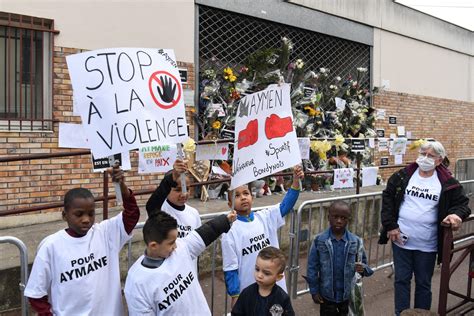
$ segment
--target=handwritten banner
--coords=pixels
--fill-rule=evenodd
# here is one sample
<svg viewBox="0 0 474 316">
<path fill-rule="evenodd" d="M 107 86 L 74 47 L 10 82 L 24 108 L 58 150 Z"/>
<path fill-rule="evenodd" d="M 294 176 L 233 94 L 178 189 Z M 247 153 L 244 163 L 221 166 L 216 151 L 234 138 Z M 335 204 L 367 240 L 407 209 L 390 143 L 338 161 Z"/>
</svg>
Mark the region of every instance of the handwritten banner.
<svg viewBox="0 0 474 316">
<path fill-rule="evenodd" d="M 217 143 L 215 144 L 209 144 L 197 145 L 196 148 L 196 160 L 200 161 L 203 160 L 227 160 L 228 158 L 229 143 Z"/>
<path fill-rule="evenodd" d="M 290 84 L 272 85 L 262 91 L 248 95 L 240 100 L 235 127 L 236 142 L 234 146 L 233 161 L 233 171 L 231 183 L 231 188 L 235 188 L 246 183 L 256 180 L 294 166 L 302 162 L 295 131 L 293 125 L 293 118 L 291 109 L 290 90 Z"/>
<path fill-rule="evenodd" d="M 173 165 L 176 160 L 177 156 L 177 149 L 176 145 L 163 144 L 161 145 L 155 145 L 139 148 L 139 160 L 138 173 L 160 173 L 166 172 L 173 169 Z"/>
<path fill-rule="evenodd" d="M 165 143 L 176 143 L 184 141 L 188 138 L 187 127 L 183 97 L 183 90 L 173 50 L 136 48 L 110 48 L 71 55 L 66 58 L 73 88 L 74 104 L 74 113 L 81 116 L 85 132 L 90 148 L 94 155 L 102 157 L 132 149 L 139 148 L 158 142 Z"/>
</svg>

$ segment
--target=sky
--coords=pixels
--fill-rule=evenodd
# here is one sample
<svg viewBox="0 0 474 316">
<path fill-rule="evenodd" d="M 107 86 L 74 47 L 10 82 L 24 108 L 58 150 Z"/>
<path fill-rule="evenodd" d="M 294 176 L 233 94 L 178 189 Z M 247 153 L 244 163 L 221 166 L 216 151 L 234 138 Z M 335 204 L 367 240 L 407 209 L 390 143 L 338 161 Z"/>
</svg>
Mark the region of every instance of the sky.
<svg viewBox="0 0 474 316">
<path fill-rule="evenodd" d="M 396 0 L 396 2 L 413 8 L 417 10 L 447 21 L 454 24 L 458 25 L 471 31 L 474 31 L 474 0 Z"/>
</svg>

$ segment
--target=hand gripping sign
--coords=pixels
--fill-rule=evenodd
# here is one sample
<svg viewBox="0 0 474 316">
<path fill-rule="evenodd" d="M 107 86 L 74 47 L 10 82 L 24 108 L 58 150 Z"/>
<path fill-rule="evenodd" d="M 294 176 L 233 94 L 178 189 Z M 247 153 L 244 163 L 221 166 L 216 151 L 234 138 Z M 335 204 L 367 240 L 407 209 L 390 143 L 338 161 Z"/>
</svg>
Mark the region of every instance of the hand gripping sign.
<svg viewBox="0 0 474 316">
<path fill-rule="evenodd" d="M 244 184 L 294 166 L 302 162 L 299 150 L 299 146 L 293 124 L 293 119 L 291 110 L 290 89 L 290 84 L 272 85 L 264 90 L 247 96 L 240 100 L 238 113 L 236 117 L 235 132 L 237 136 L 234 152 L 233 169 L 231 184 L 232 189 Z"/>
<path fill-rule="evenodd" d="M 111 48 L 67 56 L 67 62 L 73 87 L 74 105 L 74 114 L 81 116 L 91 150 L 95 156 L 102 157 L 132 149 L 148 146 L 158 143 L 172 144 L 184 141 L 188 138 L 182 87 L 173 50 L 135 48 Z"/>
</svg>

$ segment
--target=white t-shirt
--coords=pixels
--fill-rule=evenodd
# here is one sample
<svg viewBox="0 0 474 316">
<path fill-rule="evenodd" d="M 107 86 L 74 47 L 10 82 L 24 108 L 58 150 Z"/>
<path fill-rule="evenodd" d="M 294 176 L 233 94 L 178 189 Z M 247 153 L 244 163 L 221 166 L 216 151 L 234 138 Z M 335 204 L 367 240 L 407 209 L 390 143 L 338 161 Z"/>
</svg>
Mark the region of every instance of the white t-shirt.
<svg viewBox="0 0 474 316">
<path fill-rule="evenodd" d="M 251 284 L 255 282 L 254 273 L 257 256 L 260 250 L 269 246 L 279 247 L 277 231 L 279 227 L 283 226 L 285 222 L 281 215 L 279 205 L 276 205 L 261 211 L 254 212 L 254 220 L 250 222 L 245 222 L 238 220 L 235 221 L 228 233 L 222 235 L 223 270 L 226 271 L 238 270 L 241 291 Z M 276 283 L 286 292 L 286 285 L 285 278 Z"/>
<path fill-rule="evenodd" d="M 177 221 L 178 225 L 177 230 L 178 228 L 178 239 L 186 236 L 192 231 L 201 226 L 201 221 L 199 213 L 196 209 L 186 204 L 184 210 L 177 210 L 170 205 L 167 200 L 162 204 L 161 210 L 174 217 Z"/>
<path fill-rule="evenodd" d="M 411 250 L 417 250 L 425 252 L 437 252 L 437 246 L 438 212 L 438 207 L 441 190 L 441 185 L 436 172 L 429 178 L 424 178 L 419 175 L 419 169 L 417 169 L 410 179 L 407 187 L 405 191 L 404 199 L 400 207 L 398 223 L 401 231 L 408 236 L 408 240 L 404 246 L 398 244 L 400 247 Z"/>
<path fill-rule="evenodd" d="M 76 238 L 71 236 L 64 230 L 59 231 L 47 237 L 40 243 L 29 280 L 23 295 L 33 298 L 41 298 L 49 294 L 49 300 L 54 315 L 123 315 L 119 263 L 119 251 L 132 236 L 126 233 L 123 223 L 121 212 L 120 214 L 112 218 L 93 225 L 85 236 Z"/>
<path fill-rule="evenodd" d="M 177 247 L 171 254 L 158 268 L 153 269 L 145 267 L 141 264 L 143 256 L 138 259 L 129 270 L 125 285 L 124 291 L 130 315 L 211 315 L 210 311 L 198 280 L 195 270 L 193 260 L 205 249 L 205 245 L 202 239 L 197 232 L 193 231 L 185 237 L 177 240 Z"/>
</svg>

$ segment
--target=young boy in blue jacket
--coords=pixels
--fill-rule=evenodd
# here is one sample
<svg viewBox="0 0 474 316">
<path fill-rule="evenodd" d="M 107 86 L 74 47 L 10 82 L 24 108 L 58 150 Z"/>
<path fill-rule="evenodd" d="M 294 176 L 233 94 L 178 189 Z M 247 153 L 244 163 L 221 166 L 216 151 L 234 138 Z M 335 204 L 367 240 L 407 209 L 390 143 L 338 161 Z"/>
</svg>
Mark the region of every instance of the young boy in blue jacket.
<svg viewBox="0 0 474 316">
<path fill-rule="evenodd" d="M 315 237 L 310 252 L 308 259 L 307 280 L 313 300 L 316 304 L 320 304 L 320 314 L 328 316 L 339 316 L 348 315 L 348 308 L 350 295 L 353 285 L 353 278 L 356 271 L 363 276 L 369 276 L 374 273 L 367 264 L 367 259 L 362 239 L 357 236 L 346 229 L 347 224 L 351 214 L 350 208 L 348 204 L 342 201 L 336 201 L 330 205 L 328 219 L 331 227 Z"/>
</svg>

